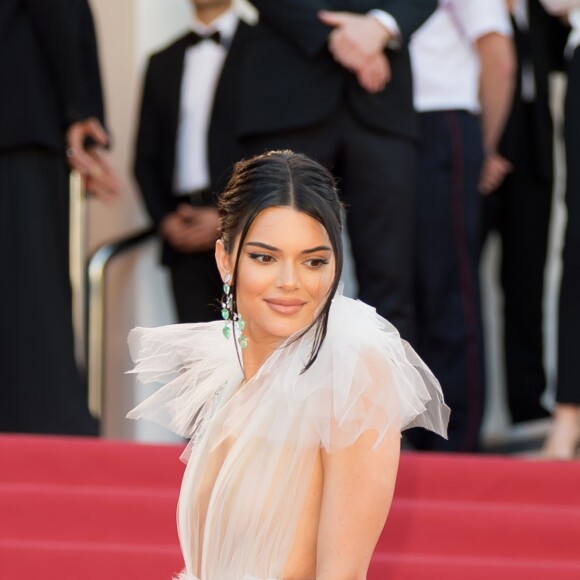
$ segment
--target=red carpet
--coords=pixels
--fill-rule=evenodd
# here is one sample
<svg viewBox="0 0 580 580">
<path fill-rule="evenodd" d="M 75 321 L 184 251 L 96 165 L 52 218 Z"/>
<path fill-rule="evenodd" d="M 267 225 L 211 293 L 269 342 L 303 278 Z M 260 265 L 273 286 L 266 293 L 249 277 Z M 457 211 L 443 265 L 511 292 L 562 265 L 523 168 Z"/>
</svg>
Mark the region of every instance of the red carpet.
<svg viewBox="0 0 580 580">
<path fill-rule="evenodd" d="M 181 449 L 175 446 L 152 446 L 118 442 L 45 437 L 0 436 L 0 580 L 167 580 L 182 567 L 175 529 L 175 506 L 183 467 L 178 460 Z M 407 454 L 402 459 L 395 501 L 372 563 L 369 580 L 525 580 L 580 579 L 580 463 L 533 462 L 503 458 Z"/>
</svg>

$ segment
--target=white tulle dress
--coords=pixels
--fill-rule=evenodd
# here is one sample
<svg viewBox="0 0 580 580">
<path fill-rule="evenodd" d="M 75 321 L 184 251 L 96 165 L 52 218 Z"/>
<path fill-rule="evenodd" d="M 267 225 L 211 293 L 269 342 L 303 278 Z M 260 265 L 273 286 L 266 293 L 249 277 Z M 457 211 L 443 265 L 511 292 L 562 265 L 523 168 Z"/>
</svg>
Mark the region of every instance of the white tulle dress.
<svg viewBox="0 0 580 580">
<path fill-rule="evenodd" d="M 395 328 L 364 303 L 340 296 L 333 299 L 327 333 L 316 361 L 308 371 L 301 373 L 310 355 L 314 332 L 278 348 L 245 384 L 234 341 L 223 338 L 223 322 L 175 325 L 149 329 L 140 327 L 130 332 L 129 343 L 139 379 L 144 383 L 159 382 L 165 385 L 129 413 L 130 418 L 147 418 L 191 440 L 183 456 L 187 460 L 178 507 L 178 532 L 186 567 L 178 580 L 280 580 L 293 543 L 298 520 L 320 448 L 331 451 L 351 445 L 366 430 L 376 431 L 378 444 L 390 429 L 400 430 L 419 425 L 445 436 L 449 413 L 438 382 L 410 346 L 401 340 Z"/>
</svg>

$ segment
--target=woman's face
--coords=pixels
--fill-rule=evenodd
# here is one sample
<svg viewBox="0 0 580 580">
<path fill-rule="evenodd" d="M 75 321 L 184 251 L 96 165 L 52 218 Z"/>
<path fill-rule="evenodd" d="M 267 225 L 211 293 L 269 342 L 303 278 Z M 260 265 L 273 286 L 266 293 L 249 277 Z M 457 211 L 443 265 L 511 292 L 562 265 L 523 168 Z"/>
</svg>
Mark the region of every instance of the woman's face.
<svg viewBox="0 0 580 580">
<path fill-rule="evenodd" d="M 254 343 L 277 342 L 290 336 L 313 322 L 330 289 L 335 273 L 334 255 L 328 235 L 322 224 L 306 214 L 289 207 L 273 207 L 264 210 L 256 217 L 249 230 L 241 252 L 237 275 L 237 308 L 247 324 L 243 334 Z M 238 241 L 229 256 L 224 250 L 222 242 L 218 242 L 216 255 L 222 278 L 233 271 L 232 262 L 238 251 Z"/>
</svg>

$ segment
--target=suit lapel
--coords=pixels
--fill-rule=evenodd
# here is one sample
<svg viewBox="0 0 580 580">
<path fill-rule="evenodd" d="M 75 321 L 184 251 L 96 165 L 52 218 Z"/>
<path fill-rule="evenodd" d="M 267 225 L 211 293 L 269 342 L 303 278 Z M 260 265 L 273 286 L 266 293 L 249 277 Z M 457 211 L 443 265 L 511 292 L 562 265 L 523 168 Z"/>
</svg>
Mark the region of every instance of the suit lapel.
<svg viewBox="0 0 580 580">
<path fill-rule="evenodd" d="M 216 90 L 213 106 L 208 141 L 209 164 L 212 183 L 215 187 L 222 187 L 224 179 L 223 170 L 239 158 L 236 132 L 240 94 L 240 85 L 242 81 L 243 52 L 252 28 L 241 20 L 228 52 Z"/>
<path fill-rule="evenodd" d="M 188 44 L 185 36 L 174 45 L 174 52 L 168 60 L 164 88 L 168 117 L 168 135 L 170 143 L 176 143 L 180 112 L 181 93 L 185 54 Z M 174 149 L 172 152 L 174 157 Z"/>
</svg>

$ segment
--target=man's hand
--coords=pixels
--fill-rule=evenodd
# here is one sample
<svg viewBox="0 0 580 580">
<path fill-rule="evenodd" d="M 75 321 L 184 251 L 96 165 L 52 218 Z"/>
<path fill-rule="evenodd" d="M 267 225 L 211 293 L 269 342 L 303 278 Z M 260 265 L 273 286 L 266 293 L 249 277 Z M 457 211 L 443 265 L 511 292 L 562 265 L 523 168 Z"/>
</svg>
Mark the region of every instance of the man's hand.
<svg viewBox="0 0 580 580">
<path fill-rule="evenodd" d="M 366 65 L 359 70 L 356 75 L 359 83 L 363 89 L 370 93 L 377 93 L 383 91 L 391 79 L 391 69 L 389 61 L 387 57 L 384 53 L 380 53 L 368 61 Z"/>
<path fill-rule="evenodd" d="M 383 51 L 391 39 L 391 32 L 375 18 L 371 16 L 345 12 L 337 12 L 321 11 L 318 16 L 323 23 L 334 28 L 330 41 L 330 49 L 337 60 L 346 67 L 352 70 L 358 69 L 370 58 Z"/>
<path fill-rule="evenodd" d="M 179 248 L 185 227 L 182 219 L 178 216 L 176 212 L 172 212 L 164 217 L 159 226 L 159 232 L 164 239 L 173 247 L 177 249 Z"/>
<path fill-rule="evenodd" d="M 86 180 L 87 189 L 103 202 L 110 202 L 120 194 L 120 181 L 116 176 L 106 156 L 105 149 L 108 143 L 108 137 L 99 121 L 93 117 L 72 124 L 67 131 L 66 136 L 67 151 L 66 151 L 68 162 L 71 168 L 77 170 Z M 85 149 L 85 141 L 90 137 L 96 144 Z"/>
<path fill-rule="evenodd" d="M 363 87 L 367 90 L 369 86 L 385 88 L 390 76 L 390 67 L 385 63 L 386 59 L 380 64 L 376 58 L 380 55 L 384 55 L 384 49 L 392 39 L 392 33 L 374 17 L 346 12 L 335 12 L 321 11 L 318 16 L 323 23 L 334 28 L 329 37 L 329 49 L 336 61 L 348 70 L 356 74 Z M 382 89 L 373 88 L 372 93 Z M 369 78 L 373 78 L 373 82 L 369 82 Z"/>
<path fill-rule="evenodd" d="M 479 189 L 482 194 L 487 195 L 498 189 L 509 173 L 513 171 L 513 165 L 506 159 L 498 153 L 491 153 L 486 156 L 482 168 L 479 183 Z"/>
<path fill-rule="evenodd" d="M 217 210 L 212 207 L 194 207 L 187 204 L 180 204 L 176 211 L 165 217 L 160 224 L 160 233 L 172 247 L 181 252 L 201 252 L 213 249 L 216 241 L 219 237 L 219 223 Z"/>
</svg>

